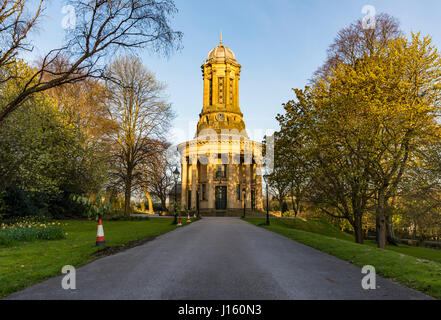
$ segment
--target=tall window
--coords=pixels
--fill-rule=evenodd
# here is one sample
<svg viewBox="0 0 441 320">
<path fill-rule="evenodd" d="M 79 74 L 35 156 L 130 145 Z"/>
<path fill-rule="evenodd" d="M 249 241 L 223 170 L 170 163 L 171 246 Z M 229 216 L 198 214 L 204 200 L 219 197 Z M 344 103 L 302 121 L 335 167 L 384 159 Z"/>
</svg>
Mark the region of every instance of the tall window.
<svg viewBox="0 0 441 320">
<path fill-rule="evenodd" d="M 229 85 L 229 104 L 233 104 L 233 83 L 234 79 L 232 78 L 230 78 Z"/>
<path fill-rule="evenodd" d="M 212 83 L 212 79 L 209 79 L 209 105 L 212 105 L 213 103 L 213 94 Z"/>
<path fill-rule="evenodd" d="M 220 164 L 216 166 L 216 178 L 226 178 L 226 171 L 227 165 L 221 164 Z"/>
<path fill-rule="evenodd" d="M 218 80 L 219 97 L 219 103 L 222 104 L 224 103 L 224 79 L 223 77 L 219 77 Z"/>
<path fill-rule="evenodd" d="M 240 184 L 237 184 L 236 189 L 236 198 L 239 202 L 241 199 L 241 188 Z"/>
<path fill-rule="evenodd" d="M 206 184 L 202 184 L 202 200 L 206 200 Z"/>
<path fill-rule="evenodd" d="M 191 194 L 191 190 L 188 190 L 187 193 L 187 209 L 189 209 L 190 211 L 192 203 L 190 202 L 192 202 L 191 199 L 192 201 Z"/>
</svg>

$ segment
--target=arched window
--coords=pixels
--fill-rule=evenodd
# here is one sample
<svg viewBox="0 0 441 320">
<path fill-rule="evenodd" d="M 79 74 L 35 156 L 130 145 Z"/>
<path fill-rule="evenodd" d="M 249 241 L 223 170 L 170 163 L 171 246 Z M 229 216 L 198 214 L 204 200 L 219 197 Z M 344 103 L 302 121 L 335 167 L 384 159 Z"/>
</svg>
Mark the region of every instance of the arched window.
<svg viewBox="0 0 441 320">
<path fill-rule="evenodd" d="M 212 105 L 213 103 L 213 96 L 212 83 L 212 79 L 209 79 L 209 105 Z"/>
</svg>

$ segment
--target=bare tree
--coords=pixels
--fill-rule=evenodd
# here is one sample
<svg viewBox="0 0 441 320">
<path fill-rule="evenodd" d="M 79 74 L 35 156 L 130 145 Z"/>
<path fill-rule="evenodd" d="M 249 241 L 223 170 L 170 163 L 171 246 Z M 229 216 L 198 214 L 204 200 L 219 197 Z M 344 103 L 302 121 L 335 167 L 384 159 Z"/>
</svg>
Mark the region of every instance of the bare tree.
<svg viewBox="0 0 441 320">
<path fill-rule="evenodd" d="M 166 149 L 155 156 L 153 160 L 149 162 L 145 168 L 145 187 L 150 194 L 158 198 L 161 202 L 162 211 L 167 211 L 166 202 L 170 191 L 174 185 L 173 171 L 179 165 L 179 159 L 176 154 L 169 149 Z"/>
<path fill-rule="evenodd" d="M 117 81 L 107 81 L 108 101 L 108 109 L 110 117 L 117 127 L 112 135 L 113 145 L 113 161 L 115 168 L 114 174 L 116 178 L 116 182 L 122 184 L 125 196 L 125 215 L 130 215 L 131 210 L 130 203 L 132 191 L 143 181 L 144 170 L 145 164 L 152 160 L 156 154 L 164 149 L 164 135 L 169 127 L 169 123 L 173 116 L 171 105 L 166 102 L 162 95 L 165 86 L 158 82 L 150 72 L 144 67 L 139 59 L 133 56 L 123 56 L 116 59 L 109 68 L 108 73 L 109 77 Z"/>
<path fill-rule="evenodd" d="M 67 2 L 75 8 L 76 22 L 74 29 L 67 32 L 64 45 L 59 48 L 50 50 L 42 59 L 40 66 L 24 78 L 18 74 L 1 72 L 0 77 L 0 83 L 16 78 L 20 79 L 20 87 L 17 93 L 3 102 L 3 106 L 0 110 L 0 123 L 9 114 L 19 107 L 31 95 L 68 83 L 72 83 L 93 77 L 104 77 L 104 67 L 106 63 L 106 56 L 112 56 L 120 50 L 132 50 L 140 48 L 148 48 L 156 52 L 167 54 L 178 47 L 182 34 L 173 30 L 169 24 L 169 19 L 177 10 L 172 0 L 164 0 L 160 1 L 150 0 L 71 0 Z M 4 0 L 0 13 L 0 28 L 2 41 L 0 51 L 0 70 L 15 60 L 16 55 L 23 50 L 32 50 L 32 45 L 27 38 L 28 34 L 34 27 L 40 17 L 44 0 L 41 0 L 36 12 L 29 18 L 24 18 L 26 0 Z M 52 66 L 58 61 L 57 68 Z M 65 62 L 60 65 L 60 60 Z"/>
<path fill-rule="evenodd" d="M 3 0 L 0 9 L 0 69 L 15 62 L 18 53 L 22 51 L 32 51 L 32 45 L 27 39 L 28 34 L 34 29 L 43 11 L 43 0 L 40 0 L 35 10 L 32 14 L 26 13 L 26 8 L 25 4 L 30 1 L 22 0 Z M 1 83 L 9 80 L 13 76 L 11 75 L 0 78 Z"/>
<path fill-rule="evenodd" d="M 376 21 L 376 25 L 374 29 L 368 29 L 363 27 L 362 18 L 339 31 L 334 41 L 330 46 L 328 50 L 328 56 L 326 61 L 315 73 L 315 78 L 321 78 L 327 75 L 336 65 L 342 63 L 354 67 L 359 60 L 367 56 L 371 56 L 377 51 L 385 47 L 390 40 L 395 39 L 403 35 L 397 19 L 385 13 L 381 13 L 375 17 Z"/>
</svg>

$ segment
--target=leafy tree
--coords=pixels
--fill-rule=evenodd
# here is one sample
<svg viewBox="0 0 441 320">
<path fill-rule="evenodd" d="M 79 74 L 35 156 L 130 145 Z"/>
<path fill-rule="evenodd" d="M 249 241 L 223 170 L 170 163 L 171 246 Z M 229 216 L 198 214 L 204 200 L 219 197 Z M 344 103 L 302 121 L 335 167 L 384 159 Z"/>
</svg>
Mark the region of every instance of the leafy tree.
<svg viewBox="0 0 441 320">
<path fill-rule="evenodd" d="M 394 208 L 399 215 L 398 224 L 401 228 L 412 231 L 414 238 L 418 237 L 421 243 L 430 238 L 435 238 L 439 239 L 441 236 L 441 181 L 440 177 L 441 167 L 441 147 L 439 141 L 427 146 L 424 151 L 420 153 L 409 162 L 409 169 L 404 176 L 399 188 L 397 197 L 399 200 Z"/>
<path fill-rule="evenodd" d="M 306 194 L 310 187 L 312 170 L 313 164 L 308 154 L 308 137 L 305 130 L 304 122 L 298 121 L 303 115 L 298 112 L 296 101 L 292 100 L 283 105 L 288 115 L 278 115 L 276 119 L 278 120 L 281 128 L 279 132 L 275 133 L 275 144 L 276 149 L 275 153 L 276 165 L 281 163 L 284 168 L 284 177 L 290 182 L 288 194 L 290 195 L 295 218 L 301 213 L 302 207 L 302 202 L 306 199 Z"/>
<path fill-rule="evenodd" d="M 6 198 L 9 204 L 8 214 L 37 214 L 42 210 L 61 214 L 72 209 L 68 198 L 71 193 L 80 194 L 98 192 L 102 186 L 105 169 L 100 161 L 96 159 L 96 150 L 86 143 L 86 138 L 81 129 L 68 122 L 64 116 L 54 104 L 54 100 L 42 94 L 38 94 L 27 100 L 21 109 L 14 113 L 3 122 L 0 128 L 0 190 L 8 191 Z M 21 74 L 21 79 L 25 80 L 31 73 L 31 69 L 20 60 L 8 66 L 9 71 Z M 6 100 L 17 88 L 13 86 L 13 82 L 20 80 L 12 80 L 4 84 L 0 96 Z M 18 205 L 21 198 L 28 209 L 20 209 Z"/>
<path fill-rule="evenodd" d="M 385 248 L 386 203 L 392 198 L 407 168 L 408 163 L 415 153 L 440 135 L 437 119 L 440 90 L 441 68 L 439 55 L 429 39 L 413 34 L 411 41 L 397 35 L 394 31 L 390 40 L 381 36 L 379 40 L 375 33 L 371 33 L 370 41 L 366 42 L 366 33 L 355 24 L 345 31 L 350 35 L 347 42 L 337 43 L 337 54 L 314 80 L 311 87 L 304 90 L 296 90 L 297 101 L 285 105 L 285 115 L 279 118 L 283 133 L 292 139 L 296 136 L 286 128 L 294 132 L 299 126 L 305 137 L 304 152 L 309 158 L 312 175 L 310 197 L 318 209 L 334 217 L 348 220 L 353 227 L 357 243 L 363 241 L 363 221 L 365 213 L 373 204 L 376 208 L 378 246 Z M 339 50 L 348 44 L 350 50 Z M 386 19 L 383 23 L 387 26 L 392 26 Z"/>
</svg>

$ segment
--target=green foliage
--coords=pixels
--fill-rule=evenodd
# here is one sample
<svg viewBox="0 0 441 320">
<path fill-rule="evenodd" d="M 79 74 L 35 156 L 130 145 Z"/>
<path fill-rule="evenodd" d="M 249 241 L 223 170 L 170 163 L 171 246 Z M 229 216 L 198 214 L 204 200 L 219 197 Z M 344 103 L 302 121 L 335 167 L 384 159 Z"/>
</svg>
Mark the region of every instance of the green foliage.
<svg viewBox="0 0 441 320">
<path fill-rule="evenodd" d="M 379 229 L 378 239 L 379 246 L 383 247 L 386 239 L 386 207 L 396 193 L 408 171 L 410 161 L 421 157 L 430 147 L 432 141 L 439 141 L 441 129 L 439 119 L 441 88 L 441 57 L 429 37 L 422 37 L 418 34 L 412 34 L 411 39 L 399 37 L 378 44 L 373 38 L 372 49 L 351 63 L 343 59 L 335 59 L 335 63 L 303 90 L 295 90 L 296 99 L 284 104 L 285 114 L 277 116 L 282 131 L 275 134 L 276 146 L 282 149 L 275 152 L 276 175 L 282 176 L 280 180 L 286 184 L 285 176 L 296 176 L 294 169 L 301 167 L 311 175 L 307 197 L 308 202 L 323 213 L 338 219 L 345 219 L 352 225 L 356 241 L 362 243 L 366 217 L 369 210 L 376 212 Z M 360 42 L 364 37 L 356 38 L 360 30 L 353 30 L 353 45 L 360 46 L 360 50 L 365 49 Z M 290 169 L 286 156 L 296 159 L 297 154 L 304 155 Z"/>
<path fill-rule="evenodd" d="M 92 201 L 87 197 L 73 195 L 72 200 L 84 206 L 87 215 L 90 220 L 97 220 L 104 217 L 106 214 L 110 214 L 112 211 L 112 207 L 111 203 L 106 203 L 102 200 L 100 196 L 96 196 L 94 200 Z"/>
<path fill-rule="evenodd" d="M 171 208 L 173 208 L 173 212 L 174 214 L 178 214 L 181 211 L 179 206 L 177 202 L 171 202 L 170 205 Z"/>
<path fill-rule="evenodd" d="M 290 211 L 289 210 L 287 211 L 282 212 L 282 217 L 292 217 L 295 215 Z"/>
<path fill-rule="evenodd" d="M 5 213 L 8 209 L 8 206 L 5 199 L 7 195 L 7 192 L 5 191 L 0 191 L 0 220 L 2 219 L 5 214 Z"/>
<path fill-rule="evenodd" d="M 83 128 L 70 123 L 66 115 L 59 111 L 59 106 L 55 105 L 53 100 L 42 94 L 36 94 L 27 100 L 21 108 L 12 113 L 3 121 L 0 127 L 0 191 L 3 195 L 0 200 L 0 213 L 9 216 L 48 214 L 55 216 L 74 216 L 83 214 L 82 208 L 72 204 L 69 198 L 70 194 L 84 194 L 97 193 L 105 180 L 105 167 L 104 160 L 98 155 L 98 151 L 102 149 L 98 143 L 89 141 L 85 135 Z M 16 87 L 13 83 L 1 84 L 0 98 L 7 100 L 7 96 L 15 94 Z M 29 75 L 30 69 L 25 63 L 18 61 L 13 67 L 15 72 L 21 75 L 24 79 Z M 0 110 L 4 100 L 0 99 Z"/>
<path fill-rule="evenodd" d="M 12 186 L 3 191 L 3 202 L 4 204 L 2 213 L 6 216 L 21 216 L 19 217 L 38 215 L 48 215 L 47 204 L 49 199 L 46 194 L 38 192 L 26 191 L 21 189 L 16 186 Z"/>
</svg>

